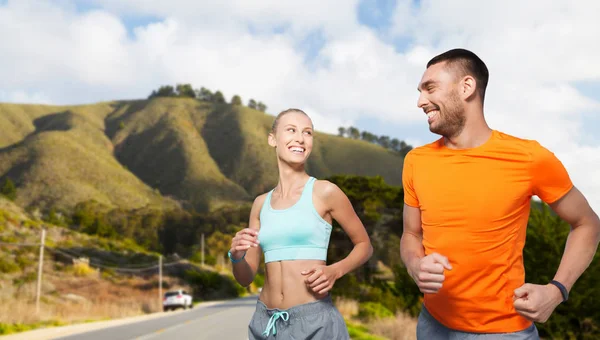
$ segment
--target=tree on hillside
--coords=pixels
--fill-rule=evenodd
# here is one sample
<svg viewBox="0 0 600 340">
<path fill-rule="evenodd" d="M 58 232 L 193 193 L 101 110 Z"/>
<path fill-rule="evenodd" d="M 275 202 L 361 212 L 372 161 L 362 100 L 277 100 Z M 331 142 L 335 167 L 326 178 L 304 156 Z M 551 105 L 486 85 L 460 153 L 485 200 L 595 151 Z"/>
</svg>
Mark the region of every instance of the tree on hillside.
<svg viewBox="0 0 600 340">
<path fill-rule="evenodd" d="M 13 202 L 16 198 L 16 188 L 13 181 L 9 178 L 7 177 L 1 190 L 0 193 L 7 198 Z"/>
<path fill-rule="evenodd" d="M 360 137 L 360 131 L 356 128 L 352 126 L 348 128 L 349 137 L 353 139 L 359 139 Z"/>
<path fill-rule="evenodd" d="M 180 97 L 184 97 L 195 98 L 196 96 L 195 92 L 192 87 L 191 84 L 177 84 L 176 87 L 177 95 Z"/>
<path fill-rule="evenodd" d="M 150 94 L 149 99 L 156 97 L 172 97 L 176 96 L 175 90 L 173 86 L 169 85 L 165 85 L 163 86 L 162 86 L 157 90 L 152 91 L 151 96 Z"/>
<path fill-rule="evenodd" d="M 213 99 L 213 95 L 211 91 L 204 87 L 202 87 L 196 94 L 197 99 L 204 101 L 211 102 Z"/>
<path fill-rule="evenodd" d="M 212 102 L 217 103 L 226 103 L 226 101 L 221 91 L 216 91 L 213 96 L 212 98 Z"/>
<path fill-rule="evenodd" d="M 233 105 L 240 106 L 242 105 L 242 100 L 240 96 L 238 95 L 234 95 L 231 100 L 231 104 Z"/>
<path fill-rule="evenodd" d="M 257 109 L 257 104 L 255 100 L 254 99 L 250 99 L 248 103 L 248 107 L 252 109 Z"/>
<path fill-rule="evenodd" d="M 347 128 L 343 127 L 338 127 L 339 136 L 343 136 L 354 139 L 360 139 L 368 142 L 377 144 L 387 149 L 393 150 L 403 156 L 405 156 L 413 147 L 404 142 L 394 138 L 390 140 L 390 136 L 378 136 L 367 131 L 360 131 L 356 128 L 351 126 Z"/>
<path fill-rule="evenodd" d="M 217 259 L 224 259 L 231 245 L 231 241 L 234 235 L 230 234 L 223 233 L 217 230 L 210 235 L 206 240 L 206 244 L 208 252 L 210 255 Z"/>
<path fill-rule="evenodd" d="M 380 136 L 378 139 L 378 143 L 383 147 L 387 149 L 390 148 L 390 140 L 389 136 L 387 136 L 383 135 L 385 136 Z"/>
<path fill-rule="evenodd" d="M 378 137 L 371 133 L 367 131 L 364 131 L 360 133 L 360 138 L 366 142 L 373 143 L 375 143 L 377 140 L 378 142 Z"/>
<path fill-rule="evenodd" d="M 409 151 L 413 149 L 413 147 L 407 144 L 403 141 L 400 142 L 400 143 L 398 152 L 403 156 L 405 156 Z"/>
<path fill-rule="evenodd" d="M 393 138 L 390 143 L 390 147 L 395 151 L 400 151 L 400 142 L 397 138 Z"/>
<path fill-rule="evenodd" d="M 257 109 L 262 112 L 265 112 L 267 107 L 264 103 L 260 102 L 257 105 Z"/>
</svg>

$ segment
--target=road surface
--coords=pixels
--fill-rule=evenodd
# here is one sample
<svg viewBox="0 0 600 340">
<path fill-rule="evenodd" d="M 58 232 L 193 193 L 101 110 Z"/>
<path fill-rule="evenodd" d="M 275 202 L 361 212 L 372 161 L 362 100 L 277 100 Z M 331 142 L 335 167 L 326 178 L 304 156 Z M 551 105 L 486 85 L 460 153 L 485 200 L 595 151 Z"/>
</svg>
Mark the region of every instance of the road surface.
<svg viewBox="0 0 600 340">
<path fill-rule="evenodd" d="M 60 340 L 104 340 L 108 339 L 115 340 L 165 340 L 170 339 L 183 340 L 192 339 L 196 340 L 209 339 L 232 340 L 247 340 L 248 325 L 256 306 L 257 296 L 241 298 L 204 307 L 200 306 L 184 312 L 171 315 L 167 311 L 165 317 L 97 330 L 85 333 L 81 333 L 55 339 Z"/>
</svg>

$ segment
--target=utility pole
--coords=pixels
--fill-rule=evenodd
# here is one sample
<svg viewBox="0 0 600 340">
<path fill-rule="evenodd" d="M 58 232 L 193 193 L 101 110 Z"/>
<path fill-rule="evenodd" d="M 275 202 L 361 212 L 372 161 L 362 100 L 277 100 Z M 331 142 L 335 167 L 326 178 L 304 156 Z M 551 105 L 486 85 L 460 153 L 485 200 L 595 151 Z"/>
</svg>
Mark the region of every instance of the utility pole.
<svg viewBox="0 0 600 340">
<path fill-rule="evenodd" d="M 159 255 L 159 309 L 161 309 L 162 297 L 162 255 Z"/>
<path fill-rule="evenodd" d="M 43 227 L 42 230 L 40 248 L 39 262 L 38 269 L 37 285 L 36 302 L 36 314 L 39 314 L 39 305 L 41 290 L 42 275 L 43 263 L 44 248 L 45 242 L 45 235 L 46 231 Z"/>
<path fill-rule="evenodd" d="M 201 263 L 203 267 L 205 263 L 205 254 L 204 237 L 204 233 L 202 233 L 201 236 Z"/>
</svg>

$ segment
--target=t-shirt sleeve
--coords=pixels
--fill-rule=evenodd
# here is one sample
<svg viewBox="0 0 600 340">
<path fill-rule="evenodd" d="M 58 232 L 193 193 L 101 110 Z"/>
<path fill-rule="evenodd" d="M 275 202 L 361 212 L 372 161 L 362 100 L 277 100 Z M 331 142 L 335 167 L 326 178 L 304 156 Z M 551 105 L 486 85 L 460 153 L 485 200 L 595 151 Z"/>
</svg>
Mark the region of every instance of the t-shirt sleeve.
<svg viewBox="0 0 600 340">
<path fill-rule="evenodd" d="M 532 165 L 531 169 L 532 183 L 532 188 L 533 194 L 537 196 L 543 201 L 547 203 L 552 203 L 558 200 L 570 190 L 573 186 L 572 180 L 562 162 L 550 151 L 535 141 L 532 153 Z"/>
<path fill-rule="evenodd" d="M 407 153 L 404 159 L 402 175 L 402 181 L 404 192 L 404 203 L 410 206 L 415 207 L 419 207 L 419 203 L 413 184 L 413 166 L 414 168 L 412 151 Z"/>
</svg>

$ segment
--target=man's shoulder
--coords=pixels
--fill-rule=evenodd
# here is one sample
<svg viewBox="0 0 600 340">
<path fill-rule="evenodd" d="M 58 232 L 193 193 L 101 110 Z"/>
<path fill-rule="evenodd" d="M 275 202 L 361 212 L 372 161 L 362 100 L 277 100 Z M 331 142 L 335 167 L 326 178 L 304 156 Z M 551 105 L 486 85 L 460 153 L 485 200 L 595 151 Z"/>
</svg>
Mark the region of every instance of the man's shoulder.
<svg viewBox="0 0 600 340">
<path fill-rule="evenodd" d="M 440 146 L 444 139 L 440 138 L 433 141 L 413 148 L 407 153 L 405 157 L 408 158 L 412 158 L 421 156 L 425 156 L 433 154 L 438 150 L 440 149 Z"/>
<path fill-rule="evenodd" d="M 534 139 L 530 139 L 521 137 L 515 135 L 500 131 L 496 130 L 498 145 L 504 148 L 514 151 L 523 153 L 530 156 L 540 151 L 545 150 L 541 143 Z"/>
</svg>

